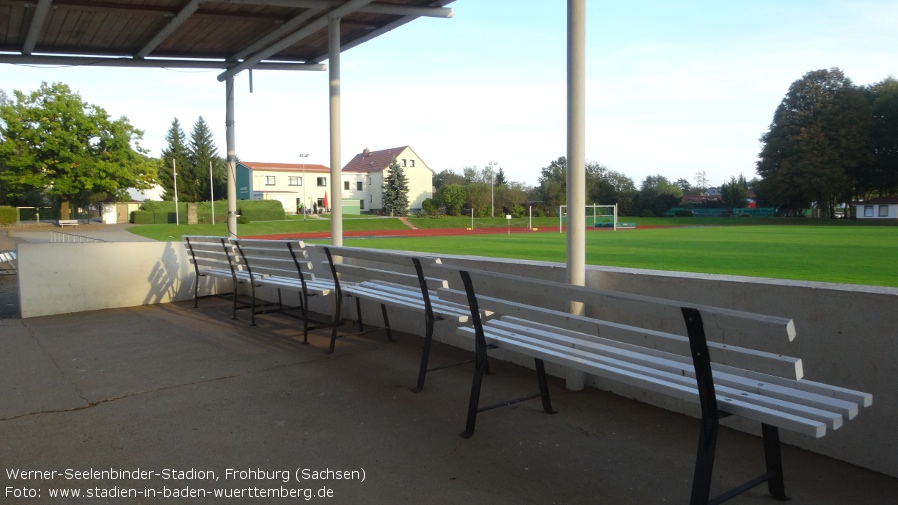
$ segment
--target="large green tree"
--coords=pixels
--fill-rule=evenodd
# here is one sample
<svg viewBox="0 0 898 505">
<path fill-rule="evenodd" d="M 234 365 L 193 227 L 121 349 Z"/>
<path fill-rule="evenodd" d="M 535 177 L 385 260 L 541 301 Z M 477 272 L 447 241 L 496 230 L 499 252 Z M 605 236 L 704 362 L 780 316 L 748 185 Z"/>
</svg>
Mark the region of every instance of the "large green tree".
<svg viewBox="0 0 898 505">
<path fill-rule="evenodd" d="M 187 202 L 194 201 L 188 196 L 190 186 L 195 183 L 195 175 L 188 160 L 188 156 L 186 136 L 178 119 L 174 118 L 166 135 L 167 147 L 162 151 L 161 162 L 158 171 L 159 184 L 165 189 L 163 200 L 174 200 L 174 173 L 178 174 L 179 181 L 178 192 L 178 200 Z"/>
<path fill-rule="evenodd" d="M 394 158 L 389 167 L 382 190 L 383 202 L 383 213 L 393 216 L 404 216 L 408 214 L 409 207 L 408 192 L 408 179 L 398 161 Z"/>
<path fill-rule="evenodd" d="M 10 198 L 19 198 L 36 191 L 60 202 L 61 215 L 67 217 L 70 203 L 81 206 L 110 197 L 125 198 L 128 188 L 149 189 L 156 178 L 155 167 L 139 144 L 143 133 L 131 125 L 126 117 L 113 121 L 102 107 L 84 102 L 80 96 L 63 83 L 43 84 L 39 89 L 28 94 L 14 90 L 14 97 L 0 104 L 0 183 L 3 187 L 0 193 Z"/>
<path fill-rule="evenodd" d="M 823 210 L 822 215 L 834 215 L 834 204 L 850 198 L 851 191 L 861 176 L 861 170 L 872 162 L 870 143 L 873 124 L 871 108 L 863 94 L 839 68 L 811 71 L 792 84 L 776 111 L 769 129 L 761 138 L 763 145 L 757 165 L 758 174 L 763 178 L 762 190 L 765 195 L 782 207 L 793 212 L 808 208 L 814 203 Z"/>
<path fill-rule="evenodd" d="M 207 201 L 217 194 L 220 198 L 226 196 L 226 164 L 224 159 L 220 157 L 210 129 L 201 115 L 194 125 L 188 148 L 188 158 L 194 172 L 196 179 L 195 201 Z M 210 169 L 213 174 L 210 181 Z"/>
<path fill-rule="evenodd" d="M 869 192 L 874 196 L 895 196 L 898 192 L 898 81 L 892 76 L 880 82 L 863 88 L 864 93 L 871 105 L 874 122 L 872 141 L 873 160 L 865 174 L 864 179 L 859 189 L 859 193 Z"/>
</svg>

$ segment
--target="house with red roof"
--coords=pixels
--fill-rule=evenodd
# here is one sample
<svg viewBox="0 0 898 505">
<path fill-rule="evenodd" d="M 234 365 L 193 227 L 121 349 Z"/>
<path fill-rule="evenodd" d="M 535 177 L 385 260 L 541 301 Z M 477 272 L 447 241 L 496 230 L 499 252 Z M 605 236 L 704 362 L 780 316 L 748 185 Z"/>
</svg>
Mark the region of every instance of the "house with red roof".
<svg viewBox="0 0 898 505">
<path fill-rule="evenodd" d="M 301 203 L 310 211 L 314 207 L 322 208 L 327 207 L 327 200 L 330 189 L 330 169 L 324 165 L 307 163 L 303 164 L 241 161 L 237 163 L 236 179 L 238 200 L 275 200 L 280 201 L 287 213 L 297 213 Z"/>
<path fill-rule="evenodd" d="M 433 172 L 408 145 L 395 148 L 376 151 L 365 149 L 357 155 L 342 168 L 343 192 L 343 201 L 358 200 L 362 212 L 379 212 L 383 207 L 382 197 L 384 181 L 389 174 L 388 170 L 394 158 L 402 169 L 408 180 L 408 196 L 410 212 L 419 212 L 422 208 L 422 201 L 433 197 Z"/>
</svg>

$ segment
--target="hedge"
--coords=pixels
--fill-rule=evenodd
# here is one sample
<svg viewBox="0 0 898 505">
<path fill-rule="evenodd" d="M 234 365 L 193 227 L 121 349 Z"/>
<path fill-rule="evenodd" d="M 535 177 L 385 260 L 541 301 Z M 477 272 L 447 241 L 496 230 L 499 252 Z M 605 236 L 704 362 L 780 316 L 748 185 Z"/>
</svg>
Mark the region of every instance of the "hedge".
<svg viewBox="0 0 898 505">
<path fill-rule="evenodd" d="M 17 211 L 15 207 L 7 206 L 0 206 L 0 226 L 6 226 L 13 225 L 17 223 L 18 216 Z"/>
<path fill-rule="evenodd" d="M 239 200 L 236 205 L 242 221 L 268 221 L 285 219 L 285 212 L 280 202 L 275 200 Z M 132 224 L 163 224 L 176 222 L 175 206 L 173 201 L 165 201 L 157 202 L 151 201 L 143 203 L 137 211 L 132 212 L 131 219 Z M 197 207 L 198 223 L 212 223 L 212 202 L 198 202 Z M 227 219 L 227 201 L 215 201 L 215 223 L 224 223 Z M 187 202 L 178 202 L 179 221 L 183 223 L 187 223 Z"/>
</svg>

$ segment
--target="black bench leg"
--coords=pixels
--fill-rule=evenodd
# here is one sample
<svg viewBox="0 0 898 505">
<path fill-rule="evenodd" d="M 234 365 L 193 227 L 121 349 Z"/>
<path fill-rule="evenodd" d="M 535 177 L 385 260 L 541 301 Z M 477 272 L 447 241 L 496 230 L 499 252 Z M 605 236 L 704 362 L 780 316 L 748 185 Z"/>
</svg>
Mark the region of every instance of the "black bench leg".
<svg viewBox="0 0 898 505">
<path fill-rule="evenodd" d="M 471 438 L 474 434 L 479 406 L 479 401 L 486 357 L 486 353 L 477 349 L 475 360 L 475 372 L 473 377 L 466 422 L 466 430 L 459 435 L 465 438 Z"/>
<path fill-rule="evenodd" d="M 307 296 L 303 291 L 298 293 L 300 304 L 300 310 L 302 315 L 303 321 L 303 328 L 304 338 L 302 344 L 308 344 L 309 318 L 308 300 Z"/>
<path fill-rule="evenodd" d="M 360 302 L 361 298 L 356 298 L 356 306 L 358 318 L 359 332 L 364 332 L 363 321 L 361 306 Z"/>
<path fill-rule="evenodd" d="M 543 407 L 545 412 L 550 413 L 557 413 L 552 408 L 544 362 L 543 360 L 534 358 L 535 365 Z"/>
<path fill-rule="evenodd" d="M 790 500 L 785 491 L 780 442 L 777 427 L 765 424 L 762 424 L 762 430 L 765 454 L 766 469 L 768 474 L 768 489 L 771 495 L 781 500 Z"/>
<path fill-rule="evenodd" d="M 381 308 L 384 324 L 386 331 L 387 337 L 389 341 L 395 341 L 394 337 L 393 337 L 390 325 L 386 305 L 381 303 Z"/>
<path fill-rule="evenodd" d="M 332 333 L 330 342 L 329 347 L 325 352 L 327 354 L 333 353 L 335 348 L 335 343 L 337 338 L 338 328 L 341 316 L 342 296 L 339 295 L 335 297 L 335 310 L 333 322 Z"/>
<path fill-rule="evenodd" d="M 429 354 L 431 349 L 435 322 L 433 314 L 428 310 L 425 314 L 425 321 L 426 325 L 423 349 L 422 350 L 422 354 L 416 388 L 411 390 L 416 393 L 423 390 L 426 375 L 429 362 Z"/>
</svg>

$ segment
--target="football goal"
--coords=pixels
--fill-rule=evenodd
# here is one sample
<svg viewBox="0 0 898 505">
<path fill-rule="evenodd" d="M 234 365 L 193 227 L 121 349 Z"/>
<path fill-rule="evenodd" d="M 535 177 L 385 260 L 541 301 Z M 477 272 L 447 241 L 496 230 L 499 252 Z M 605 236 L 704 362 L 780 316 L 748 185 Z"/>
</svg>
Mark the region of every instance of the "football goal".
<svg viewBox="0 0 898 505">
<path fill-rule="evenodd" d="M 586 205 L 586 219 L 587 223 L 591 220 L 594 228 L 610 228 L 614 230 L 618 230 L 618 221 L 617 204 L 603 205 L 596 204 Z M 563 225 L 567 218 L 567 205 L 561 205 L 559 208 L 559 233 L 563 232 Z"/>
</svg>

